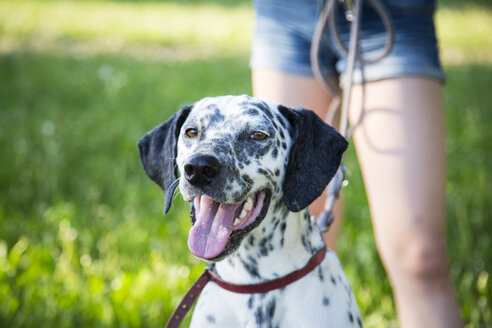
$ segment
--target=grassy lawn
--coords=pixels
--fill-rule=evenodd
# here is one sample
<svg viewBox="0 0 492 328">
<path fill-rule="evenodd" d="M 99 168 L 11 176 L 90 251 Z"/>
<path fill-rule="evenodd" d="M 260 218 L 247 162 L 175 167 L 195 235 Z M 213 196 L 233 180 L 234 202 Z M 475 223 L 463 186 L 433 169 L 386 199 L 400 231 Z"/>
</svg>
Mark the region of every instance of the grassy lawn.
<svg viewBox="0 0 492 328">
<path fill-rule="evenodd" d="M 206 96 L 251 93 L 248 59 L 252 25 L 252 11 L 249 1 L 225 0 L 215 1 L 109 2 L 105 1 L 0 1 L 0 193 L 0 327 L 108 327 L 149 327 L 162 326 L 186 290 L 201 272 L 203 264 L 192 257 L 186 245 L 189 226 L 188 205 L 178 198 L 169 215 L 162 215 L 163 193 L 145 175 L 140 165 L 136 143 L 142 135 L 184 105 Z M 448 137 L 447 230 L 453 278 L 467 327 L 492 327 L 492 221 L 492 201 L 487 191 L 492 183 L 492 96 L 492 7 L 484 2 L 472 3 L 443 2 L 437 14 L 438 32 L 441 39 L 442 56 L 448 78 L 445 94 Z M 392 327 L 396 325 L 394 304 L 389 283 L 376 251 L 366 198 L 353 148 L 346 159 L 353 176 L 350 185 L 345 189 L 346 215 L 338 252 L 358 299 L 366 327 Z"/>
</svg>

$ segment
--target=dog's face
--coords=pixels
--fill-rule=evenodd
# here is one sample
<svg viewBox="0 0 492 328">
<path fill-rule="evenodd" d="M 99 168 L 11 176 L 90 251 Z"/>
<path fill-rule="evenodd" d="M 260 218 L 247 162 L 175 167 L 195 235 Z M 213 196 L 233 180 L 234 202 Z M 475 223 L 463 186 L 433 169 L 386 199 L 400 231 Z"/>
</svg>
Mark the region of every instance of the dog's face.
<svg viewBox="0 0 492 328">
<path fill-rule="evenodd" d="M 269 101 L 245 96 L 227 96 L 205 99 L 183 109 L 169 120 L 146 135 L 139 143 L 142 162 L 148 175 L 162 187 L 166 193 L 165 212 L 169 209 L 176 185 L 177 177 L 176 166 L 180 173 L 179 186 L 184 199 L 192 203 L 192 226 L 187 244 L 195 256 L 209 260 L 218 260 L 235 250 L 246 235 L 261 223 L 267 212 L 272 197 L 279 199 L 292 211 L 298 211 L 306 207 L 320 194 L 337 169 L 347 142 L 333 129 L 325 124 L 313 112 L 303 109 L 291 109 Z"/>
<path fill-rule="evenodd" d="M 179 186 L 181 193 L 186 201 L 191 201 L 203 194 L 223 204 L 235 204 L 246 200 L 248 196 L 254 197 L 260 190 L 268 190 L 276 194 L 280 190 L 279 185 L 284 176 L 291 140 L 287 127 L 289 122 L 282 117 L 275 104 L 244 97 L 231 97 L 207 98 L 195 103 L 179 133 L 176 162 L 181 175 Z"/>
</svg>

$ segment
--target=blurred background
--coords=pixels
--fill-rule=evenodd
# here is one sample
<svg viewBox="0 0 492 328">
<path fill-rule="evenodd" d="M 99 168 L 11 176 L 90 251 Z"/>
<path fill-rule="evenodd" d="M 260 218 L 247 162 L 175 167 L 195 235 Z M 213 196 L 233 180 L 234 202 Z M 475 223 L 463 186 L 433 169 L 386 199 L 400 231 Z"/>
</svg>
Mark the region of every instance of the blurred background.
<svg viewBox="0 0 492 328">
<path fill-rule="evenodd" d="M 188 206 L 178 197 L 170 213 L 163 217 L 163 193 L 146 175 L 140 165 L 136 143 L 143 134 L 166 119 L 180 107 L 206 96 L 251 93 L 248 61 L 253 15 L 250 0 L 108 1 L 48 1 L 0 0 L 0 327 L 158 327 L 163 325 L 187 289 L 203 269 L 203 263 L 191 256 L 186 244 L 190 223 Z M 492 182 L 492 8 L 490 1 L 458 1 L 442 0 L 436 15 L 443 63 L 448 77 L 445 93 L 448 140 L 447 230 L 454 282 L 466 327 L 492 327 L 492 200 L 490 189 Z M 390 287 L 376 251 L 367 203 L 354 151 L 351 147 L 346 160 L 353 177 L 345 190 L 346 216 L 339 242 L 338 254 L 355 291 L 366 327 L 396 327 L 395 309 Z"/>
</svg>

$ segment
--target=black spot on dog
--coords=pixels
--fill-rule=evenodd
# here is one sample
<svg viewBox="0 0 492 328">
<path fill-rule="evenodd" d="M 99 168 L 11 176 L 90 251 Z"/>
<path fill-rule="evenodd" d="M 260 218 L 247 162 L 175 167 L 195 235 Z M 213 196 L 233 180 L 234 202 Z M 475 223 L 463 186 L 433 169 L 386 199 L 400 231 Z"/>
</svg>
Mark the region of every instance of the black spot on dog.
<svg viewBox="0 0 492 328">
<path fill-rule="evenodd" d="M 335 279 L 331 274 L 330 279 L 332 283 L 332 284 L 336 286 L 336 284 L 337 284 Z"/>
<path fill-rule="evenodd" d="M 280 220 L 276 217 L 274 217 L 273 220 L 273 225 L 272 229 L 274 232 L 277 228 L 280 222 Z"/>
<path fill-rule="evenodd" d="M 280 228 L 282 235 L 284 235 L 286 228 L 286 223 L 285 221 L 281 223 Z"/>
<path fill-rule="evenodd" d="M 240 256 L 239 258 L 240 260 L 245 269 L 252 277 L 259 278 L 260 276 L 258 270 L 257 265 L 252 263 L 247 262 L 243 259 Z"/>
<path fill-rule="evenodd" d="M 257 266 L 257 262 L 256 259 L 251 256 L 248 256 L 248 260 L 251 264 L 253 266 Z"/>
<path fill-rule="evenodd" d="M 325 281 L 324 280 L 323 270 L 322 269 L 320 265 L 318 268 L 318 276 L 321 282 Z"/>
<path fill-rule="evenodd" d="M 360 317 L 357 317 L 357 323 L 360 328 L 362 328 L 362 324 L 361 319 Z"/>
<path fill-rule="evenodd" d="M 348 317 L 350 322 L 353 323 L 354 319 L 353 314 L 350 312 L 348 312 Z"/>
<path fill-rule="evenodd" d="M 274 315 L 275 311 L 276 303 L 274 298 L 267 306 L 267 313 L 271 323 L 271 321 Z"/>
<path fill-rule="evenodd" d="M 308 237 L 307 235 L 303 234 L 301 237 L 301 241 L 305 249 L 309 252 L 311 252 L 315 251 L 315 250 L 312 245 L 311 241 Z"/>
<path fill-rule="evenodd" d="M 328 297 L 324 297 L 322 303 L 324 306 L 329 306 L 330 302 L 329 298 Z"/>
<path fill-rule="evenodd" d="M 208 105 L 201 110 L 204 111 L 213 111 L 215 112 L 219 111 L 220 112 L 218 108 L 217 104 L 210 104 Z"/>
<path fill-rule="evenodd" d="M 279 114 L 277 114 L 276 117 L 278 121 L 284 129 L 287 129 L 287 124 L 283 117 Z M 279 105 L 278 107 L 279 111 L 281 108 L 286 108 L 285 106 L 281 105 Z"/>
<path fill-rule="evenodd" d="M 249 309 L 252 309 L 254 305 L 254 297 L 252 294 L 248 300 L 247 305 Z"/>
<path fill-rule="evenodd" d="M 225 120 L 225 116 L 222 114 L 218 108 L 215 108 L 214 113 L 211 117 L 210 120 L 212 124 L 216 124 L 224 121 Z"/>
<path fill-rule="evenodd" d="M 265 316 L 261 307 L 258 307 L 255 312 L 255 321 L 257 326 L 260 327 L 264 323 L 265 317 Z"/>
<path fill-rule="evenodd" d="M 246 114 L 252 116 L 258 116 L 260 114 L 258 110 L 254 108 L 249 108 L 246 110 Z"/>
<path fill-rule="evenodd" d="M 249 243 L 251 247 L 252 246 L 253 247 L 255 242 L 255 238 L 252 234 L 249 239 Z"/>
<path fill-rule="evenodd" d="M 266 103 L 262 102 L 257 102 L 259 103 L 253 104 L 255 105 L 264 113 L 265 113 L 268 118 L 272 120 L 274 119 L 273 115 L 269 107 Z"/>
<path fill-rule="evenodd" d="M 255 182 L 248 176 L 250 175 L 244 174 L 243 173 L 242 177 L 245 182 L 251 185 Z"/>
<path fill-rule="evenodd" d="M 206 318 L 209 323 L 215 324 L 216 322 L 215 318 L 213 318 L 215 317 L 209 314 Z"/>
<path fill-rule="evenodd" d="M 237 202 L 241 201 L 243 194 L 242 192 L 234 192 L 232 196 L 235 203 L 239 203 Z"/>
<path fill-rule="evenodd" d="M 263 256 L 267 256 L 269 252 L 269 250 L 267 246 L 268 239 L 266 238 L 265 238 L 260 241 L 259 246 L 260 254 Z"/>
</svg>

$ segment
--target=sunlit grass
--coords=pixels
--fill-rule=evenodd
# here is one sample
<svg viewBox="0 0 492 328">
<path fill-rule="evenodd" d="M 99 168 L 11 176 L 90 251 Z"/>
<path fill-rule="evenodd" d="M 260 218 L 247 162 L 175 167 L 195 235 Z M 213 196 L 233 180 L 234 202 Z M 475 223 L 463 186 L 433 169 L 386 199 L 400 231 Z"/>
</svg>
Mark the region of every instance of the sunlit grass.
<svg viewBox="0 0 492 328">
<path fill-rule="evenodd" d="M 252 12 L 250 6 L 224 7 L 208 3 L 202 4 L 154 3 L 77 2 L 25 1 L 0 1 L 0 49 L 19 48 L 25 47 L 61 53 L 73 51 L 96 53 L 118 52 L 154 56 L 159 53 L 163 56 L 191 58 L 214 56 L 231 56 L 248 52 L 251 38 L 252 22 Z"/>
<path fill-rule="evenodd" d="M 444 64 L 452 64 L 476 62 L 481 62 L 492 63 L 492 6 L 488 9 L 474 5 L 468 5 L 463 1 L 463 7 L 451 6 L 452 7 L 440 6 L 436 16 L 437 30 Z"/>
</svg>

